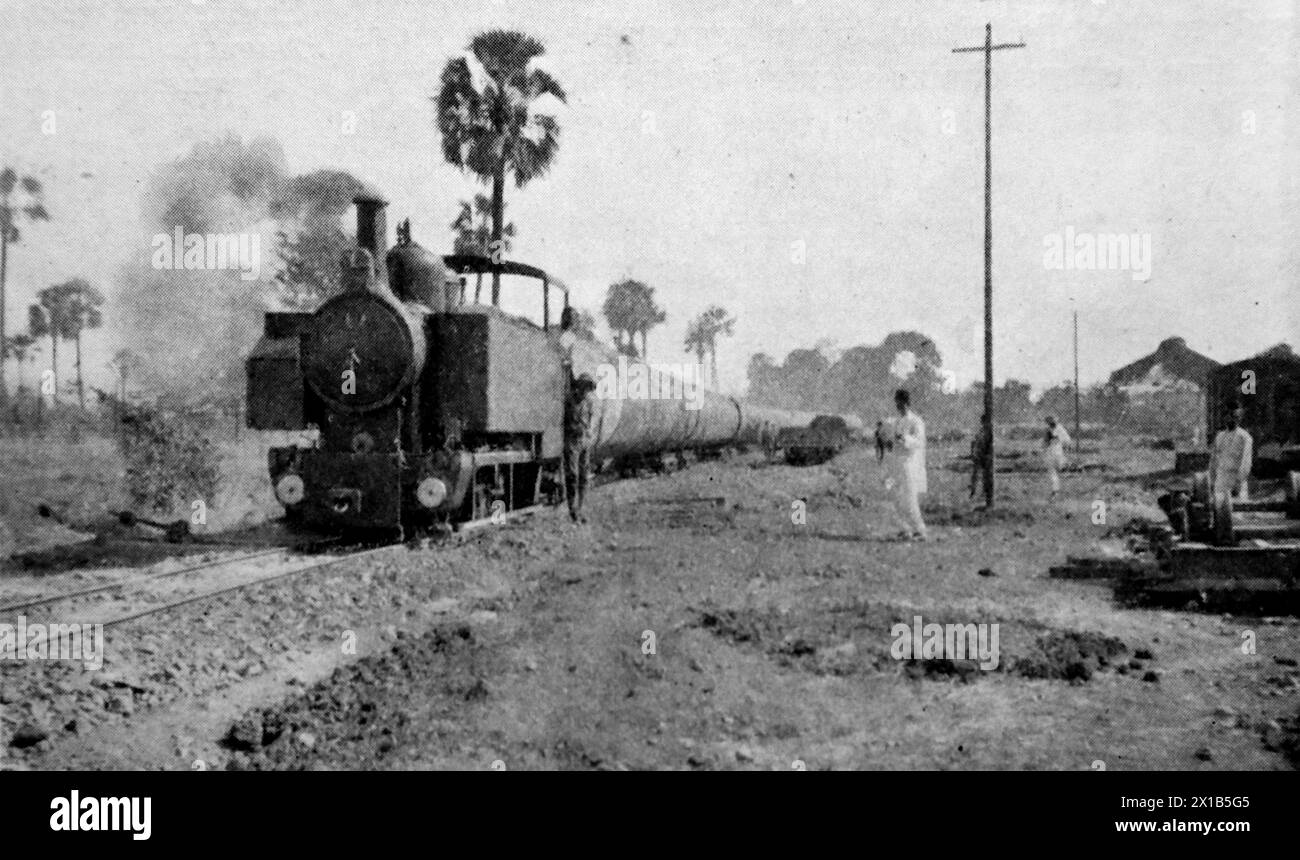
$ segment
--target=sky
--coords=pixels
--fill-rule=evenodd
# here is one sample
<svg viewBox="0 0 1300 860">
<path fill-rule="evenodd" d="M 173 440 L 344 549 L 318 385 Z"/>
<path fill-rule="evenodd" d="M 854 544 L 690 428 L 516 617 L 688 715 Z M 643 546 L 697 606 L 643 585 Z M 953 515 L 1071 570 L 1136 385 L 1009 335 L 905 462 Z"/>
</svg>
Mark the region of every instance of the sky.
<svg viewBox="0 0 1300 860">
<path fill-rule="evenodd" d="M 570 285 L 574 304 L 597 312 L 609 283 L 632 276 L 653 286 L 668 321 L 649 335 L 651 360 L 682 361 L 685 324 L 712 303 L 736 315 L 735 335 L 718 346 L 722 389 L 740 392 L 749 356 L 762 350 L 780 360 L 795 347 L 877 344 L 888 332 L 914 328 L 932 337 L 960 386 L 982 376 L 983 226 L 983 56 L 950 51 L 982 42 L 987 21 L 996 40 L 1027 43 L 993 55 L 993 228 L 996 380 L 1017 377 L 1042 388 L 1071 376 L 1071 312 L 1079 311 L 1081 379 L 1087 386 L 1175 335 L 1218 361 L 1236 360 L 1284 340 L 1300 348 L 1299 148 L 1296 143 L 1297 51 L 1295 5 L 1287 0 L 1061 0 L 1057 2 L 800 0 L 597 2 L 590 0 L 316 0 L 294 3 L 253 0 L 0 0 L 0 162 L 41 176 L 53 221 L 28 228 L 9 258 L 9 332 L 20 330 L 36 290 L 74 276 L 86 277 L 106 292 L 108 328 L 87 337 L 86 372 L 95 381 L 116 344 L 112 327 L 115 272 L 141 251 L 140 191 L 153 170 L 228 132 L 280 141 L 292 172 L 341 168 L 369 182 L 391 201 L 389 225 L 409 216 L 421 244 L 449 252 L 449 224 L 478 183 L 443 163 L 431 102 L 442 66 L 482 30 L 504 26 L 534 35 L 548 48 L 541 64 L 565 86 L 560 152 L 549 175 L 506 195 L 517 235 L 513 257 L 550 270 Z M 1150 274 L 1115 268 L 1047 268 L 1051 239 L 1110 234 L 1150 241 Z"/>
</svg>

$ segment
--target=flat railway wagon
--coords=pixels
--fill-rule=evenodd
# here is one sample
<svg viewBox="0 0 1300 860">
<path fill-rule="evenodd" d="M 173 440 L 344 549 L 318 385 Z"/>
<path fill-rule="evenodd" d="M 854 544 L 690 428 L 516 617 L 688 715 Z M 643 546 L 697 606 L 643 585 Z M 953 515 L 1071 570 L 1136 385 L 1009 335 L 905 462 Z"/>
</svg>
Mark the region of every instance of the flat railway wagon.
<svg viewBox="0 0 1300 860">
<path fill-rule="evenodd" d="M 1223 425 L 1225 403 L 1234 399 L 1245 409 L 1242 425 L 1251 435 L 1254 443 L 1253 474 L 1259 477 L 1282 477 L 1291 471 L 1300 470 L 1300 358 L 1288 346 L 1280 345 L 1258 355 L 1218 367 L 1208 373 L 1206 402 L 1207 440 L 1212 441 Z"/>
<path fill-rule="evenodd" d="M 1300 358 L 1282 344 L 1258 355 L 1214 368 L 1206 376 L 1206 438 L 1212 441 L 1224 425 L 1226 403 L 1234 401 L 1243 407 L 1242 425 L 1252 436 L 1253 450 L 1249 501 L 1236 500 L 1223 493 L 1213 493 L 1209 471 L 1210 449 L 1178 452 L 1174 472 L 1187 476 L 1172 483 L 1160 501 L 1176 534 L 1185 542 L 1175 560 L 1194 558 L 1199 565 L 1205 556 L 1230 571 L 1239 561 L 1249 567 L 1252 558 L 1269 558 L 1276 553 L 1295 555 L 1300 537 Z"/>
<path fill-rule="evenodd" d="M 831 460 L 851 444 L 861 439 L 864 431 L 864 423 L 856 416 L 832 415 L 817 415 L 807 426 L 785 428 L 778 433 L 776 446 L 784 451 L 787 462 L 793 465 L 815 465 Z"/>
<path fill-rule="evenodd" d="M 311 313 L 267 312 L 263 334 L 248 359 L 247 424 L 256 430 L 315 431 L 306 443 L 270 448 L 267 462 L 274 491 L 290 523 L 314 531 L 406 531 L 458 525 L 563 499 L 562 460 L 564 404 L 569 384 L 558 328 L 551 324 L 551 296 L 558 292 L 568 307 L 568 289 L 544 271 L 524 264 L 466 256 L 438 257 L 410 239 L 409 222 L 398 227 L 396 246 L 386 249 L 385 201 L 365 195 L 356 199 L 358 245 L 343 261 L 344 290 Z M 766 428 L 808 427 L 814 415 L 748 404 L 710 390 L 697 399 L 595 399 L 595 462 L 710 451 L 759 442 Z M 540 283 L 541 325 L 492 306 L 464 302 L 463 275 L 493 273 L 528 277 Z M 617 360 L 613 351 L 580 336 L 571 349 L 572 373 L 596 375 Z M 672 390 L 673 380 L 657 379 L 651 367 L 650 391 Z"/>
</svg>

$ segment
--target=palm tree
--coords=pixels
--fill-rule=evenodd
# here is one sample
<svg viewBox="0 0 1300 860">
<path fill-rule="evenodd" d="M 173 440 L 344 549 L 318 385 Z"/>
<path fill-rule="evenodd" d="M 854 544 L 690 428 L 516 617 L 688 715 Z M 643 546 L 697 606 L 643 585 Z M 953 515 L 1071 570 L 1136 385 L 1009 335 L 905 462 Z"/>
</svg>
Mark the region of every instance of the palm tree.
<svg viewBox="0 0 1300 860">
<path fill-rule="evenodd" d="M 715 390 L 718 386 L 716 352 L 718 338 L 724 336 L 729 337 L 734 334 L 735 318 L 730 316 L 722 307 L 714 305 L 710 307 L 689 324 L 685 341 L 685 351 L 694 351 L 702 364 L 706 353 L 710 356 L 712 384 Z"/>
<path fill-rule="evenodd" d="M 543 45 L 533 38 L 514 31 L 493 30 L 475 35 L 467 49 L 483 72 L 477 85 L 467 56 L 450 59 L 442 70 L 440 91 L 435 101 L 445 160 L 457 168 L 473 173 L 481 182 L 492 184 L 492 226 L 489 248 L 499 248 L 504 235 L 504 185 L 507 172 L 512 172 L 518 189 L 547 171 L 558 149 L 560 128 L 554 116 L 536 112 L 536 102 L 549 94 L 564 103 L 566 96 L 559 83 L 543 70 L 528 67 L 532 60 L 545 54 Z M 493 271 L 492 305 L 499 304 L 500 271 Z"/>
<path fill-rule="evenodd" d="M 457 218 L 450 225 L 455 234 L 454 238 L 453 253 L 490 257 L 492 203 L 485 194 L 476 194 L 472 206 L 469 201 L 461 201 L 461 208 Z M 510 252 L 515 231 L 513 223 L 507 223 L 503 228 L 502 244 L 500 250 L 502 254 Z M 476 274 L 475 303 L 479 302 L 481 293 L 482 271 Z"/>
<path fill-rule="evenodd" d="M 591 312 L 580 307 L 576 312 L 573 327 L 573 331 L 579 336 L 592 340 L 596 339 L 595 329 L 596 325 L 596 321 Z"/>
<path fill-rule="evenodd" d="M 60 324 L 55 315 L 54 310 L 39 303 L 29 306 L 29 331 L 36 337 L 50 336 L 51 346 L 51 371 L 54 383 L 52 394 L 53 404 L 58 402 L 58 375 L 57 350 Z M 43 396 L 38 396 L 38 404 L 43 401 Z"/>
<path fill-rule="evenodd" d="M 614 338 L 614 345 L 618 353 L 635 357 L 636 349 L 633 335 L 634 327 L 633 317 L 634 311 L 633 297 L 626 287 L 628 280 L 609 286 L 602 308 L 602 312 Z"/>
<path fill-rule="evenodd" d="M 709 351 L 708 334 L 705 329 L 701 318 L 697 318 L 688 324 L 687 332 L 684 341 L 684 349 L 688 352 L 695 352 L 697 359 L 697 363 L 702 366 Z"/>
<path fill-rule="evenodd" d="M 76 379 L 79 407 L 84 410 L 85 404 L 82 365 L 82 332 L 87 329 L 99 328 L 103 321 L 100 307 L 104 301 L 103 295 L 84 279 L 74 278 L 68 281 L 50 288 L 55 301 L 62 305 L 65 325 L 62 336 L 75 341 L 76 357 Z"/>
<path fill-rule="evenodd" d="M 135 352 L 127 347 L 116 352 L 108 365 L 109 369 L 116 371 L 119 377 L 118 397 L 124 404 L 127 400 L 129 376 L 142 365 L 143 359 Z"/>
<path fill-rule="evenodd" d="M 16 360 L 19 366 L 19 394 L 26 388 L 25 379 L 25 365 L 29 356 L 34 357 L 34 353 L 39 350 L 35 337 L 27 333 L 19 333 L 7 339 L 6 347 L 8 355 Z"/>
<path fill-rule="evenodd" d="M 622 353 L 634 357 L 638 355 L 635 343 L 635 335 L 641 334 L 641 359 L 648 356 L 647 334 L 649 329 L 665 321 L 666 313 L 655 304 L 653 288 L 637 280 L 626 279 L 609 286 L 602 311 L 615 337 L 616 348 Z"/>
<path fill-rule="evenodd" d="M 30 355 L 34 358 L 35 352 L 39 349 L 33 336 L 26 333 L 21 333 L 7 339 L 6 347 L 8 356 L 14 358 L 18 364 L 19 385 L 17 390 L 18 396 L 13 406 L 13 416 L 15 424 L 21 424 L 20 405 L 24 398 L 24 393 L 27 389 L 26 382 L 25 366 Z"/>
<path fill-rule="evenodd" d="M 14 169 L 7 167 L 0 171 L 0 406 L 8 400 L 7 382 L 4 371 L 9 352 L 6 347 L 6 281 L 8 245 L 20 242 L 21 235 L 16 222 L 24 217 L 31 222 L 49 220 L 49 215 L 43 204 L 43 189 L 41 183 L 34 177 L 27 175 L 19 176 Z M 25 196 L 25 201 L 20 201 L 14 192 L 20 188 Z"/>
<path fill-rule="evenodd" d="M 99 307 L 104 301 L 102 294 L 82 278 L 74 278 L 66 282 L 45 288 L 37 294 L 38 304 L 29 308 L 31 332 L 37 336 L 50 335 L 52 347 L 52 365 L 57 400 L 57 344 L 59 339 L 74 340 L 76 348 L 77 385 L 79 405 L 85 409 L 82 363 L 81 334 L 86 329 L 98 328 L 103 322 Z"/>
<path fill-rule="evenodd" d="M 635 316 L 636 330 L 641 333 L 642 347 L 641 351 L 643 358 L 648 358 L 648 346 L 647 342 L 648 330 L 666 321 L 666 312 L 656 305 L 654 299 L 654 288 L 641 284 L 636 294 Z"/>
</svg>

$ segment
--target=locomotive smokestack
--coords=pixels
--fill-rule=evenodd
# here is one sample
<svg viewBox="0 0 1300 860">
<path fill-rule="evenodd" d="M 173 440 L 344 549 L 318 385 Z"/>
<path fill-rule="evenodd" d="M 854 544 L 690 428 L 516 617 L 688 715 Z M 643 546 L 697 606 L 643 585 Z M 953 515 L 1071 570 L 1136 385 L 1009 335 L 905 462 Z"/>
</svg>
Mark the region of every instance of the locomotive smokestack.
<svg viewBox="0 0 1300 860">
<path fill-rule="evenodd" d="M 382 266 L 387 249 L 386 244 L 386 225 L 385 208 L 388 202 L 376 195 L 362 194 L 353 198 L 357 211 L 357 243 L 370 251 L 377 265 Z"/>
</svg>

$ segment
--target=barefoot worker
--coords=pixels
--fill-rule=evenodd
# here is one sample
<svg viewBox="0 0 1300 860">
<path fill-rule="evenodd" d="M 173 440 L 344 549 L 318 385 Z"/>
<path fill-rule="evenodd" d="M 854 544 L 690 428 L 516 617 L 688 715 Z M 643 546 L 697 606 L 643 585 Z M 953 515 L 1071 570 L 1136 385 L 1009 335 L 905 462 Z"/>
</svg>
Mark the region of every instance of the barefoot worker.
<svg viewBox="0 0 1300 860">
<path fill-rule="evenodd" d="M 925 427 L 921 417 L 910 409 L 910 393 L 900 388 L 895 395 L 895 403 L 898 415 L 894 420 L 892 450 L 894 465 L 894 501 L 897 513 L 905 526 L 904 537 L 923 539 L 927 538 L 927 530 L 922 518 L 918 496 L 927 491 L 927 482 L 925 460 Z"/>
<path fill-rule="evenodd" d="M 1060 478 L 1059 474 L 1066 464 L 1065 447 L 1071 440 L 1064 427 L 1059 424 L 1055 416 L 1049 415 L 1045 418 L 1047 428 L 1043 443 L 1043 455 L 1050 482 L 1050 496 L 1055 497 L 1060 490 Z"/>
<path fill-rule="evenodd" d="M 593 443 L 593 418 L 594 410 L 593 393 L 597 385 L 589 374 L 583 373 L 574 380 L 571 393 L 566 402 L 565 419 L 564 455 L 565 486 L 569 511 L 573 522 L 586 523 L 586 518 L 582 512 L 588 481 L 591 447 Z"/>
</svg>

